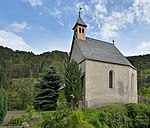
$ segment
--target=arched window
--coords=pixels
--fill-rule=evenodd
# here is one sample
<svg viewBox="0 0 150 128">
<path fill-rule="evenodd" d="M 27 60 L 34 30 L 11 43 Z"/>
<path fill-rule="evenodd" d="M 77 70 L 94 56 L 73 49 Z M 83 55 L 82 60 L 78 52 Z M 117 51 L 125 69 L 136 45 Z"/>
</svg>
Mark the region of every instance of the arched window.
<svg viewBox="0 0 150 128">
<path fill-rule="evenodd" d="M 109 88 L 114 88 L 114 72 L 115 71 L 111 70 L 109 72 Z"/>
<path fill-rule="evenodd" d="M 134 74 L 132 72 L 131 79 L 131 89 L 134 89 Z"/>
</svg>

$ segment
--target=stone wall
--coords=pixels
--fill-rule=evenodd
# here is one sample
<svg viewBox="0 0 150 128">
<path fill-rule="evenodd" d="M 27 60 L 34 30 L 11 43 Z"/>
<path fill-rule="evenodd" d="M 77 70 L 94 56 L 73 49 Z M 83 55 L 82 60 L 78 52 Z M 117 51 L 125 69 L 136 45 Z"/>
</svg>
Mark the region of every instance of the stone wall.
<svg viewBox="0 0 150 128">
<path fill-rule="evenodd" d="M 136 70 L 133 69 L 128 66 L 118 65 L 117 64 L 105 63 L 96 61 L 86 60 L 85 67 L 86 67 L 85 72 L 85 100 L 87 103 L 87 107 L 90 108 L 94 108 L 105 105 L 113 103 L 131 103 L 129 102 L 137 103 L 137 74 Z M 114 79 L 115 81 L 114 86 L 113 88 L 109 88 L 109 71 L 112 70 L 114 71 Z M 131 75 L 134 74 L 134 86 L 132 90 L 131 88 Z"/>
</svg>

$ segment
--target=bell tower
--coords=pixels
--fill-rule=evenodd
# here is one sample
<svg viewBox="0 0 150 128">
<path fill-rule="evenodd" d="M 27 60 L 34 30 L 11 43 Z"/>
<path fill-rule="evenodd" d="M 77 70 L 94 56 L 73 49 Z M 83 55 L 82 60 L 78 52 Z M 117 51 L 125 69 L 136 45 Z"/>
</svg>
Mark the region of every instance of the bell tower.
<svg viewBox="0 0 150 128">
<path fill-rule="evenodd" d="M 80 15 L 81 12 L 80 11 L 82 8 L 79 9 L 79 16 L 74 27 L 73 26 L 74 33 L 77 37 L 77 38 L 82 40 L 86 40 L 86 28 L 87 26 L 82 19 Z"/>
</svg>

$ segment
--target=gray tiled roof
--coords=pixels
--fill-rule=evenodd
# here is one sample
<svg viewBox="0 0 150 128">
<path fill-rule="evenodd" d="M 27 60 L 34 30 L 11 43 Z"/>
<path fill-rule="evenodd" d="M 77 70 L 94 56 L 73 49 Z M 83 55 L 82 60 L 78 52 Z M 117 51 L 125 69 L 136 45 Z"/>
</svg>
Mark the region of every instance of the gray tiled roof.
<svg viewBox="0 0 150 128">
<path fill-rule="evenodd" d="M 86 27 L 88 26 L 84 23 L 84 22 L 80 16 L 79 16 L 74 27 L 73 26 L 73 31 L 74 29 L 76 26 L 76 25 L 80 25 Z"/>
<path fill-rule="evenodd" d="M 86 36 L 86 40 L 78 40 L 79 47 L 81 51 L 86 59 L 90 59 L 99 61 L 112 63 L 124 65 L 127 65 L 133 68 L 135 68 L 132 65 L 123 55 L 113 44 L 98 40 L 87 37 Z"/>
</svg>

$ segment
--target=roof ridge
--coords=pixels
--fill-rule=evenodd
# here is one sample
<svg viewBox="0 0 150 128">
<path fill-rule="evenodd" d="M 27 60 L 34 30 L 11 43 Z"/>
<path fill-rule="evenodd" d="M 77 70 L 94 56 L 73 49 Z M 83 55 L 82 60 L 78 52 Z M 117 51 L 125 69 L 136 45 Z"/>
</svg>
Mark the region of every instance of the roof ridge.
<svg viewBox="0 0 150 128">
<path fill-rule="evenodd" d="M 114 45 L 114 44 L 109 42 L 97 39 L 89 37 L 85 37 L 87 38 L 98 41 L 109 44 Z"/>
</svg>

